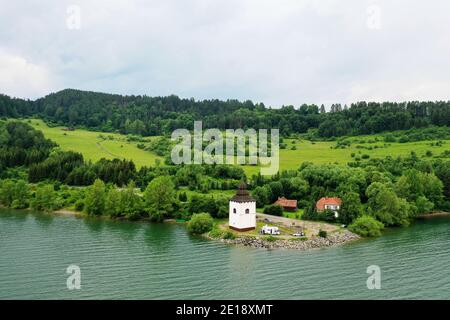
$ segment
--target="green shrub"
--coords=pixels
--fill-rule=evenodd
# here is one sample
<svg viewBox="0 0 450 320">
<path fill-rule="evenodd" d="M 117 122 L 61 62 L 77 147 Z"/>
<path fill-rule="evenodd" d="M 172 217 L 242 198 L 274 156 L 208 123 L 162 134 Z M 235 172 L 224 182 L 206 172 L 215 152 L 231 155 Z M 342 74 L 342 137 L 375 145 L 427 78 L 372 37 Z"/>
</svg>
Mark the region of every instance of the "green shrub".
<svg viewBox="0 0 450 320">
<path fill-rule="evenodd" d="M 273 242 L 277 240 L 274 236 L 270 235 L 265 237 L 264 236 L 264 240 L 268 241 L 269 242 Z"/>
<path fill-rule="evenodd" d="M 234 240 L 236 237 L 234 233 L 230 231 L 225 231 L 223 235 L 223 239 Z"/>
<path fill-rule="evenodd" d="M 297 238 L 291 238 L 290 241 L 306 241 L 309 239 L 306 237 L 301 237 Z"/>
<path fill-rule="evenodd" d="M 209 235 L 213 238 L 219 238 L 224 237 L 224 232 L 218 228 L 213 228 L 209 233 Z"/>
<path fill-rule="evenodd" d="M 278 216 L 282 216 L 283 212 L 283 208 L 281 206 L 277 205 L 270 205 L 264 208 L 264 213 L 270 215 Z"/>
<path fill-rule="evenodd" d="M 24 180 L 14 181 L 10 179 L 5 179 L 7 180 L 0 181 L 0 204 L 1 204 L 7 207 L 11 207 L 15 209 L 23 209 L 28 207 L 29 203 L 30 193 L 28 185 Z"/>
<path fill-rule="evenodd" d="M 318 213 L 318 219 L 321 220 L 331 222 L 336 220 L 335 213 L 334 211 L 330 210 L 325 210 L 323 211 Z"/>
<path fill-rule="evenodd" d="M 20 204 L 19 200 L 15 199 L 16 200 L 13 200 L 11 204 L 11 208 L 16 209 L 21 209 L 21 202 Z"/>
<path fill-rule="evenodd" d="M 323 238 L 327 238 L 327 231 L 323 230 L 319 230 L 318 236 Z"/>
<path fill-rule="evenodd" d="M 180 193 L 178 197 L 179 201 L 183 202 L 187 202 L 188 198 L 187 197 L 186 192 L 181 192 L 183 193 Z"/>
<path fill-rule="evenodd" d="M 188 212 L 185 208 L 180 208 L 180 211 L 178 212 L 174 215 L 176 219 L 187 221 L 191 220 L 192 214 Z"/>
<path fill-rule="evenodd" d="M 76 211 L 81 211 L 79 212 L 83 211 L 84 207 L 84 201 L 81 199 L 80 199 L 76 201 L 74 205 L 74 207 Z"/>
<path fill-rule="evenodd" d="M 203 234 L 212 230 L 214 222 L 212 217 L 207 213 L 200 213 L 198 214 L 193 214 L 191 219 L 188 225 L 188 231 L 192 234 Z"/>
<path fill-rule="evenodd" d="M 191 213 L 200 213 L 204 212 L 209 213 L 212 217 L 217 218 L 223 218 L 228 217 L 228 199 L 223 197 L 214 198 L 210 195 L 204 195 L 194 194 L 188 202 L 186 202 L 187 206 L 187 210 Z"/>
<path fill-rule="evenodd" d="M 105 209 L 106 191 L 105 184 L 101 179 L 96 179 L 93 185 L 89 186 L 85 195 L 84 209 L 88 214 L 93 215 L 102 215 Z"/>
<path fill-rule="evenodd" d="M 396 139 L 394 135 L 390 133 L 390 134 L 385 135 L 384 140 L 386 142 L 396 142 Z"/>
<path fill-rule="evenodd" d="M 373 237 L 380 236 L 381 232 L 384 228 L 383 224 L 372 217 L 367 215 L 363 215 L 355 220 L 352 224 L 348 227 L 350 231 L 364 237 Z"/>
<path fill-rule="evenodd" d="M 42 185 L 37 187 L 34 198 L 32 199 L 31 204 L 32 209 L 40 211 L 47 211 L 49 212 L 55 210 L 57 206 L 56 201 L 56 194 L 53 185 Z"/>
<path fill-rule="evenodd" d="M 304 211 L 301 218 L 303 219 L 301 220 L 309 220 L 314 221 L 319 220 L 319 216 L 317 211 L 316 209 L 316 205 L 315 200 L 308 205 L 305 206 Z"/>
</svg>

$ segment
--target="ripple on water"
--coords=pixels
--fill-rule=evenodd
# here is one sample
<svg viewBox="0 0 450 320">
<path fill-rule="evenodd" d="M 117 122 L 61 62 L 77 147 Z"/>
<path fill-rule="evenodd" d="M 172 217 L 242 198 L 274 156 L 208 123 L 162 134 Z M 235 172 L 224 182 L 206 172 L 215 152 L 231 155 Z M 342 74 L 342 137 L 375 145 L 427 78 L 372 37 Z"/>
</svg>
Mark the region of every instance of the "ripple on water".
<svg viewBox="0 0 450 320">
<path fill-rule="evenodd" d="M 0 214 L 0 298 L 67 299 L 75 298 L 124 299 L 312 299 L 320 298 L 339 299 L 449 298 L 450 242 L 449 218 L 421 221 L 408 228 L 392 230 L 382 237 L 374 240 L 364 240 L 339 247 L 307 251 L 259 249 L 233 246 L 189 236 L 182 225 L 131 223 L 33 214 L 1 209 Z M 79 264 L 82 274 L 82 290 L 69 292 L 66 287 L 66 269 L 69 264 Z M 368 290 L 366 284 L 367 276 L 366 269 L 371 264 L 380 265 L 382 272 L 382 290 Z"/>
</svg>

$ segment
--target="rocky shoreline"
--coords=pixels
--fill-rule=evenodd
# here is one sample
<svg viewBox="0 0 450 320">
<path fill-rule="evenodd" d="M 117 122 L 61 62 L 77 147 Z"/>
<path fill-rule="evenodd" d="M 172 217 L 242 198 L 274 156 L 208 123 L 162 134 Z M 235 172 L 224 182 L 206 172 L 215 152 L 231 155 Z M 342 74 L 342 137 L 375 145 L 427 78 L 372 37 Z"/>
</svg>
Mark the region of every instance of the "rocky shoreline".
<svg viewBox="0 0 450 320">
<path fill-rule="evenodd" d="M 450 212 L 441 211 L 439 212 L 434 212 L 417 216 L 416 218 L 421 219 L 433 218 L 437 217 L 441 217 L 450 216 Z"/>
<path fill-rule="evenodd" d="M 306 250 L 329 247 L 340 245 L 360 239 L 361 237 L 347 230 L 330 234 L 329 234 L 327 238 L 315 237 L 306 240 L 296 239 L 293 240 L 281 239 L 273 241 L 269 241 L 260 237 L 241 237 L 234 239 L 215 239 L 227 244 L 239 245 L 256 248 L 277 249 L 283 249 Z"/>
</svg>

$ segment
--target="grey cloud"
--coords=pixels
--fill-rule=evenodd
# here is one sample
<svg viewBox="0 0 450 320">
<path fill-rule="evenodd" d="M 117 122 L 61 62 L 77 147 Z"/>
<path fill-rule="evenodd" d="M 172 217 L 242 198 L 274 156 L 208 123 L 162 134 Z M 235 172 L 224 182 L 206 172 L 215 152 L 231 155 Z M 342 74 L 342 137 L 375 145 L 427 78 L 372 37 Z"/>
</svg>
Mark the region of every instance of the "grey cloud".
<svg viewBox="0 0 450 320">
<path fill-rule="evenodd" d="M 450 6 L 447 1 L 408 1 L 404 0 L 356 1 L 315 0 L 295 1 L 240 0 L 192 1 L 59 1 L 13 2 L 0 0 L 0 92 L 17 96 L 33 98 L 67 87 L 118 93 L 158 95 L 177 94 L 183 97 L 252 99 L 277 107 L 283 104 L 350 102 L 361 100 L 450 100 L 450 68 L 448 60 L 450 48 L 450 20 L 447 16 Z M 68 5 L 77 4 L 81 10 L 81 29 L 69 30 L 66 25 Z M 380 7 L 380 30 L 367 28 L 368 7 L 374 5 Z"/>
</svg>

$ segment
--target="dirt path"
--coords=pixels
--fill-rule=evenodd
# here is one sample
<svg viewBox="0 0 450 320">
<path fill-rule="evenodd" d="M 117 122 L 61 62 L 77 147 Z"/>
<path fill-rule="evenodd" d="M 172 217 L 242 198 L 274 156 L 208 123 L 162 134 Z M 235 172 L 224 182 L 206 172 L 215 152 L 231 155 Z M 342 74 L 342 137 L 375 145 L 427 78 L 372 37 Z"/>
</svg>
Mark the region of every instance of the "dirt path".
<svg viewBox="0 0 450 320">
<path fill-rule="evenodd" d="M 124 158 L 122 157 L 112 153 L 103 146 L 102 146 L 100 142 L 96 142 L 96 144 L 99 148 L 100 149 L 104 152 L 116 158 L 120 159 Z"/>
<path fill-rule="evenodd" d="M 298 227 L 305 229 L 309 232 L 313 234 L 318 234 L 319 230 L 323 230 L 329 232 L 327 233 L 333 232 L 339 230 L 339 227 L 334 225 L 322 222 L 307 221 L 295 219 L 284 217 L 274 216 L 261 213 L 257 213 L 257 219 L 261 221 L 265 219 L 269 219 L 272 223 L 276 224 L 280 224 L 287 228 L 293 229 L 294 230 Z"/>
</svg>

